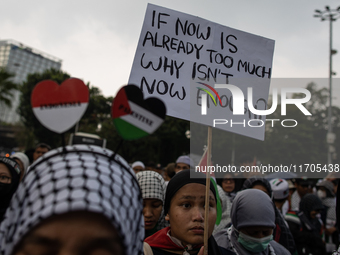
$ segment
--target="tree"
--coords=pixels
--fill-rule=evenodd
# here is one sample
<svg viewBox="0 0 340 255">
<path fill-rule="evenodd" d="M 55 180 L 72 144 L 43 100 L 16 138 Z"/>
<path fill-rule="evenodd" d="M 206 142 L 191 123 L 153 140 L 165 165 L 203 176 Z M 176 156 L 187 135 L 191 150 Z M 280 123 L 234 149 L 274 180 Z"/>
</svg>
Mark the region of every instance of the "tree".
<svg viewBox="0 0 340 255">
<path fill-rule="evenodd" d="M 190 150 L 190 140 L 185 136 L 185 132 L 190 129 L 190 123 L 187 121 L 167 116 L 166 117 L 164 122 L 155 133 L 139 139 L 131 141 L 122 141 L 122 140 L 115 127 L 111 117 L 102 122 L 102 126 L 101 131 L 97 133 L 103 138 L 107 138 L 107 148 L 117 152 L 120 155 L 128 162 L 133 162 L 137 160 L 143 161 L 145 163 L 152 161 L 156 163 L 161 163 L 163 166 L 176 160 L 178 156 L 185 154 L 189 154 Z"/>
<path fill-rule="evenodd" d="M 0 104 L 6 105 L 7 107 L 11 107 L 12 105 L 12 100 L 14 96 L 14 92 L 18 89 L 18 85 L 12 82 L 11 80 L 14 76 L 14 75 L 10 73 L 4 68 L 0 68 Z"/>
<path fill-rule="evenodd" d="M 247 156 L 248 160 L 255 157 L 264 164 L 289 166 L 292 164 L 327 164 L 327 150 L 326 137 L 328 126 L 327 118 L 328 110 L 328 90 L 325 88 L 317 89 L 316 84 L 311 83 L 306 86 L 312 96 L 309 102 L 304 105 L 312 115 L 306 116 L 294 105 L 287 105 L 287 115 L 281 117 L 281 105 L 278 106 L 275 112 L 265 118 L 268 119 L 278 120 L 273 122 L 269 121 L 266 122 L 266 129 L 265 140 L 261 141 L 251 138 L 223 131 L 217 129 L 213 129 L 213 136 L 212 161 L 220 165 L 226 165 L 231 164 L 232 147 L 235 151 L 235 165 L 242 163 L 243 156 Z M 203 126 L 199 128 L 194 127 L 198 125 L 192 125 L 191 132 L 192 134 L 191 149 L 194 149 L 196 154 L 202 153 L 202 148 L 206 143 L 207 127 Z M 340 109 L 334 105 L 332 109 L 333 115 L 333 132 L 340 138 Z M 298 121 L 296 127 L 287 127 L 295 124 L 291 121 L 284 121 L 282 126 L 281 121 L 290 119 Z M 293 94 L 294 98 L 306 97 L 304 94 Z M 337 151 L 340 151 L 340 144 L 336 142 L 335 146 Z"/>
<path fill-rule="evenodd" d="M 310 91 L 312 98 L 304 105 L 308 111 L 313 115 L 306 116 L 294 105 L 287 105 L 287 116 L 281 116 L 280 111 L 281 106 L 279 105 L 277 111 L 272 114 L 269 118 L 274 119 L 293 119 L 297 121 L 297 126 L 292 128 L 282 126 L 280 122 L 276 122 L 274 127 L 267 127 L 266 134 L 266 138 L 263 144 L 264 148 L 264 153 L 261 157 L 262 162 L 266 164 L 288 166 L 292 165 L 319 164 L 323 167 L 327 164 L 327 149 L 326 136 L 328 128 L 328 120 L 327 122 L 328 109 L 327 105 L 329 92 L 326 88 L 317 89 L 316 83 L 309 83 L 306 88 Z M 333 117 L 332 121 L 333 125 L 333 131 L 339 138 L 340 132 L 340 109 L 335 106 L 332 107 Z M 325 172 L 319 173 L 310 171 L 306 173 L 304 168 L 302 173 L 297 173 L 306 175 L 317 178 L 326 176 Z M 298 98 L 305 97 L 305 94 L 294 94 L 292 98 Z M 340 147 L 336 142 L 336 150 L 339 151 Z M 294 123 L 290 122 L 285 124 L 291 125 Z M 338 163 L 337 160 L 332 163 Z"/>
</svg>

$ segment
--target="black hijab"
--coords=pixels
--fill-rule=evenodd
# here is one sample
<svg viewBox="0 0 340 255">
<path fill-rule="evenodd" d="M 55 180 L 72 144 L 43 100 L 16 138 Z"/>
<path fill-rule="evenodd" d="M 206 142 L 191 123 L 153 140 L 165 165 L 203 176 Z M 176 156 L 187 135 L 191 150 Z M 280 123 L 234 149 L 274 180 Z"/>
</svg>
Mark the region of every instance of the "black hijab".
<svg viewBox="0 0 340 255">
<path fill-rule="evenodd" d="M 10 203 L 12 197 L 18 187 L 20 178 L 20 170 L 19 166 L 16 161 L 10 158 L 4 157 L 0 157 L 0 163 L 4 164 L 6 166 L 10 173 L 11 177 L 11 183 L 4 183 L 0 182 L 0 222 L 1 222 L 6 211 Z"/>
</svg>

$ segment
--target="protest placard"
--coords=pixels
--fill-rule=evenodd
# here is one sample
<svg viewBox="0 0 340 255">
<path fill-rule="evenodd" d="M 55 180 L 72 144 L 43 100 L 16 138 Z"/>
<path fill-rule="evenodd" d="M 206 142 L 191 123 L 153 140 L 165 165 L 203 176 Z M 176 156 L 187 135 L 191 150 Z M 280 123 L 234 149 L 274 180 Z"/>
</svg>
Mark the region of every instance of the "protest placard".
<svg viewBox="0 0 340 255">
<path fill-rule="evenodd" d="M 135 84 L 143 91 L 145 98 L 154 97 L 161 99 L 166 105 L 168 115 L 195 122 L 263 140 L 265 127 L 265 116 L 259 116 L 252 114 L 249 110 L 247 100 L 247 87 L 253 88 L 253 104 L 256 109 L 266 109 L 272 70 L 272 62 L 274 47 L 274 41 L 269 39 L 225 26 L 194 16 L 151 4 L 148 4 L 146 13 L 128 84 Z M 242 92 L 246 101 L 244 105 L 244 115 L 233 115 L 233 96 L 230 90 L 223 88 L 215 89 L 215 84 L 229 84 L 236 85 Z M 202 114 L 202 94 L 208 94 L 206 106 L 207 110 L 205 115 Z M 217 125 L 215 119 L 225 120 Z"/>
</svg>

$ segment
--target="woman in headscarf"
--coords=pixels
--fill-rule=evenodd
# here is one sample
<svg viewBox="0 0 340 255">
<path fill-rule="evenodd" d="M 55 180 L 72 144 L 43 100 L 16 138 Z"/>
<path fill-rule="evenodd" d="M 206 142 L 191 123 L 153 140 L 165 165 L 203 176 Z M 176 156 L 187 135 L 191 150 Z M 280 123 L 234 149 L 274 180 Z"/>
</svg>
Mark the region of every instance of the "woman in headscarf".
<svg viewBox="0 0 340 255">
<path fill-rule="evenodd" d="M 144 236 L 141 194 L 138 183 L 132 170 L 125 160 L 109 151 L 96 146 L 76 145 L 53 150 L 45 154 L 31 166 L 32 171 L 26 176 L 13 197 L 5 218 L 0 227 L 0 247 L 2 255 L 39 254 L 92 254 L 100 252 L 104 254 L 139 255 L 143 254 L 143 242 Z"/>
<path fill-rule="evenodd" d="M 152 171 L 139 171 L 136 175 L 138 181 L 142 192 L 143 202 L 143 211 L 145 227 L 145 238 L 155 233 L 159 230 L 167 226 L 164 216 L 164 212 L 163 207 L 165 196 L 166 187 L 165 182 L 162 176 L 156 172 Z"/>
<path fill-rule="evenodd" d="M 19 166 L 21 171 L 20 176 L 20 182 L 24 176 L 27 172 L 28 167 L 29 165 L 29 161 L 28 156 L 24 153 L 20 152 L 16 152 L 9 157 L 13 159 L 19 164 Z"/>
<path fill-rule="evenodd" d="M 10 203 L 12 197 L 15 192 L 16 191 L 19 184 L 20 176 L 20 168 L 16 161 L 6 157 L 0 157 L 0 222 L 2 221 L 5 213 Z"/>
<path fill-rule="evenodd" d="M 264 192 L 256 189 L 248 189 L 239 192 L 236 196 L 232 205 L 231 212 L 231 220 L 232 226 L 218 233 L 214 236 L 218 245 L 228 250 L 240 255 L 250 255 L 252 254 L 261 255 L 277 254 L 284 255 L 291 253 L 281 245 L 273 240 L 273 230 L 275 226 L 275 214 L 273 202 L 271 200 Z"/>
<path fill-rule="evenodd" d="M 234 254 L 225 250 L 221 250 L 216 243 L 212 234 L 215 224 L 217 216 L 216 201 L 216 192 L 212 183 L 210 183 L 209 200 L 209 217 L 208 219 L 209 225 L 208 229 L 204 230 L 204 217 L 206 181 L 204 173 L 195 173 L 195 176 L 191 176 L 193 172 L 188 169 L 179 172 L 170 180 L 167 187 L 164 207 L 165 219 L 170 222 L 170 227 L 165 228 L 157 232 L 153 235 L 145 239 L 144 250 L 146 255 L 152 254 L 157 255 L 184 254 L 185 255 L 203 253 L 203 250 L 200 251 L 204 243 L 204 232 L 208 230 L 208 254 L 212 254 L 216 255 L 223 254 Z"/>
<path fill-rule="evenodd" d="M 234 177 L 232 173 L 227 173 L 222 177 L 224 178 L 220 179 L 217 180 L 219 184 L 223 189 L 225 193 L 231 204 L 232 204 L 233 200 L 235 197 L 238 190 L 237 189 L 236 185 L 237 183 L 239 187 L 240 180 L 235 178 Z"/>
<path fill-rule="evenodd" d="M 323 207 L 321 200 L 317 196 L 313 194 L 306 194 L 301 200 L 299 206 L 299 211 L 295 213 L 291 211 L 286 215 L 286 219 L 289 225 L 292 234 L 293 234 L 298 252 L 298 254 L 322 255 L 326 254 L 325 245 L 322 239 L 323 231 L 323 227 L 321 219 L 320 220 L 319 215 Z"/>
<path fill-rule="evenodd" d="M 276 227 L 274 228 L 273 235 L 274 240 L 282 245 L 289 250 L 291 254 L 296 254 L 296 249 L 295 245 L 294 238 L 284 218 L 280 212 L 274 204 L 275 216 L 275 223 Z M 267 194 L 273 200 L 273 194 L 270 182 L 268 180 L 261 177 L 251 177 L 244 182 L 242 189 L 256 189 L 261 190 Z"/>
</svg>

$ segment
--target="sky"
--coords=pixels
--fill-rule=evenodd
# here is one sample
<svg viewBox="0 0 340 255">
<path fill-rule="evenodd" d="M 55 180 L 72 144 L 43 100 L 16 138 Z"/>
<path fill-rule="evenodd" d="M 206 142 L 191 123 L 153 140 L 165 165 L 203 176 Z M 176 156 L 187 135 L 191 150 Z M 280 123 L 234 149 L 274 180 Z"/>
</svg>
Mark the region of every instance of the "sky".
<svg viewBox="0 0 340 255">
<path fill-rule="evenodd" d="M 43 0 L 3 0 L 0 4 L 0 40 L 12 39 L 34 48 L 62 59 L 62 70 L 99 88 L 105 96 L 115 96 L 120 86 L 127 85 L 148 2 L 154 4 L 203 18 L 233 28 L 275 40 L 275 45 L 272 78 L 327 78 L 329 73 L 329 23 L 313 17 L 315 9 L 324 10 L 327 4 L 334 10 L 340 5 L 339 1 L 299 0 L 274 1 L 266 0 L 240 0 L 236 1 L 220 0 L 173 0 L 169 1 L 161 0 L 126 0 L 122 1 L 110 0 L 61 0 L 57 1 Z M 337 49 L 339 53 L 333 56 L 333 70 L 339 74 L 334 77 L 340 77 L 340 20 L 333 23 L 333 48 Z M 333 94 L 340 99 L 340 88 L 334 87 Z"/>
</svg>

